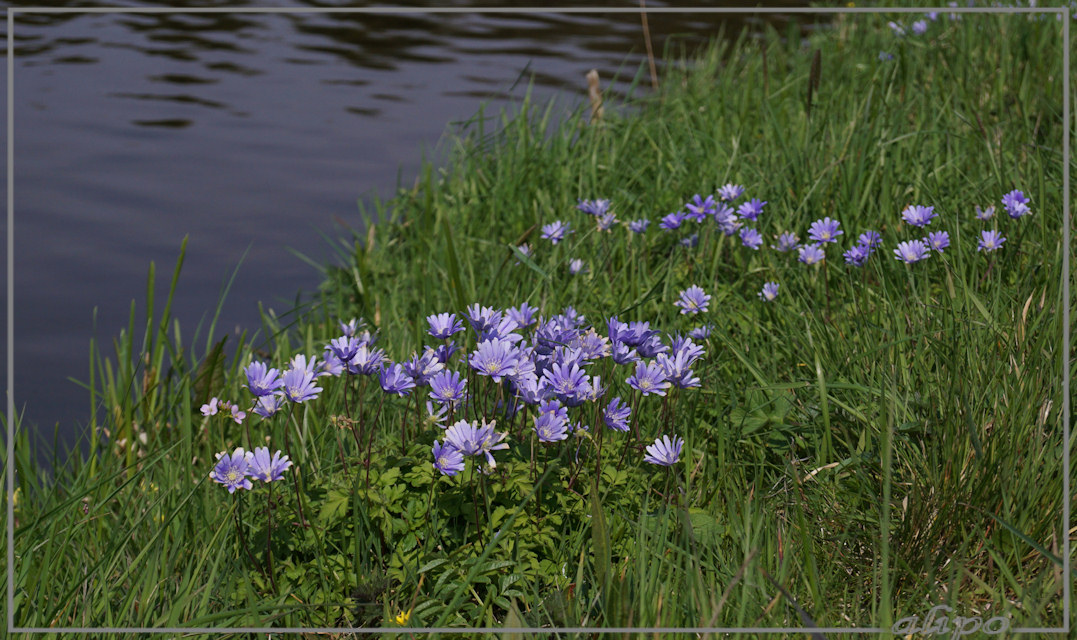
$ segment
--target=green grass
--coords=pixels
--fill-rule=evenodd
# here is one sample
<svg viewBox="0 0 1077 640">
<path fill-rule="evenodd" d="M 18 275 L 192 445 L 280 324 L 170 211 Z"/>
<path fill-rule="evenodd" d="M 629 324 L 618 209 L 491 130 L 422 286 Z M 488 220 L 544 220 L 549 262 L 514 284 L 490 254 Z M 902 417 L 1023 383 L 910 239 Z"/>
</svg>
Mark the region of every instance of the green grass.
<svg viewBox="0 0 1077 640">
<path fill-rule="evenodd" d="M 840 16 L 804 48 L 769 31 L 761 38 L 719 36 L 712 48 L 665 61 L 659 94 L 609 105 L 600 124 L 525 101 L 518 113 L 476 118 L 455 137 L 449 164 L 423 169 L 416 186 L 372 207 L 370 226 L 338 241 L 339 255 L 314 303 L 280 316 L 265 309 L 262 330 L 230 351 L 210 330 L 186 347 L 168 309 L 154 313 L 152 267 L 143 324 L 132 318 L 108 356 L 93 343 L 88 385 L 100 410 L 90 423 L 96 456 L 74 461 L 49 481 L 35 468 L 21 424 L 15 464 L 20 490 L 15 533 L 16 626 L 389 626 L 405 610 L 416 626 L 883 626 L 943 603 L 962 616 L 1006 616 L 1012 627 L 1060 626 L 1062 614 L 1062 331 L 1061 66 L 1059 25 L 1011 16 L 972 16 L 934 23 L 924 37 L 896 39 L 881 16 Z M 212 396 L 248 403 L 241 370 L 252 357 L 282 368 L 295 353 L 320 356 L 342 320 L 361 316 L 395 362 L 427 344 L 425 316 L 479 303 L 501 309 L 527 301 L 549 317 L 571 304 L 603 335 L 607 317 L 646 321 L 672 335 L 697 325 L 671 304 L 692 283 L 714 296 L 704 320 L 715 325 L 695 370 L 703 386 L 643 399 L 634 418 L 649 442 L 661 432 L 685 437 L 683 460 L 667 474 L 630 452 L 619 462 L 625 436 L 606 430 L 601 465 L 590 435 L 532 455 L 529 441 L 512 435 L 491 476 L 436 477 L 429 450 L 440 433 L 411 398 L 384 397 L 372 381 L 356 382 L 345 400 L 342 380 L 321 377 L 322 396 L 269 420 L 204 418 L 197 409 Z M 759 224 L 767 243 L 756 253 L 704 224 L 695 249 L 677 243 L 689 232 L 659 230 L 657 219 L 730 181 L 768 202 Z M 231 496 L 207 477 L 217 451 L 282 442 L 287 432 L 310 528 L 299 528 L 292 478 L 275 484 L 272 539 L 267 541 L 266 486 Z M 768 248 L 777 232 L 792 230 L 803 240 L 812 221 L 826 216 L 841 220 L 843 250 L 866 228 L 881 231 L 885 244 L 862 271 L 846 266 L 833 246 L 824 265 L 809 267 Z M 950 232 L 950 249 L 909 267 L 892 258 L 896 242 L 923 236 L 899 218 L 906 204 L 931 204 L 939 216 L 928 229 Z M 648 232 L 634 237 L 621 225 L 604 235 L 575 206 L 577 198 L 609 198 L 620 221 L 651 218 Z M 1011 221 L 998 200 L 1014 187 L 1029 195 L 1034 216 Z M 592 367 L 614 394 L 629 398 L 626 369 L 604 361 Z M 999 253 L 975 251 L 980 228 L 999 228 L 1008 239 Z M 540 239 L 541 224 L 568 220 L 576 232 L 556 246 Z M 372 424 L 377 432 L 368 490 L 362 446 Z M 808 116 L 812 49 L 820 50 L 821 70 Z M 782 285 L 777 301 L 763 304 L 756 295 L 766 280 Z M 468 387 L 489 403 L 494 386 L 473 375 Z M 1000 210 L 987 224 L 973 219 L 973 206 Z M 567 262 L 584 258 L 589 273 L 569 276 Z M 572 418 L 597 424 L 589 404 Z M 526 241 L 534 250 L 527 259 L 513 248 Z"/>
</svg>

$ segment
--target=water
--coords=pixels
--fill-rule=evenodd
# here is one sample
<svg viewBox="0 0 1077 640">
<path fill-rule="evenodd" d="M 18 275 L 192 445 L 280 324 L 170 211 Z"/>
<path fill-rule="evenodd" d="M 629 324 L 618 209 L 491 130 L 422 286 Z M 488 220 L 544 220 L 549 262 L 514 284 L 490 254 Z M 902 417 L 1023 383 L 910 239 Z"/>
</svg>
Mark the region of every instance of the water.
<svg viewBox="0 0 1077 640">
<path fill-rule="evenodd" d="M 220 314 L 217 336 L 259 327 L 258 301 L 282 313 L 292 306 L 298 292 L 316 289 L 320 273 L 288 249 L 325 264 L 334 258 L 321 233 L 338 237 L 341 225 L 362 228 L 357 200 L 375 194 L 385 198 L 414 179 L 424 153 L 432 154 L 448 123 L 473 117 L 482 102 L 496 108 L 521 100 L 532 73 L 538 100 L 558 95 L 566 109 L 587 102 L 585 74 L 595 67 L 606 85 L 617 70 L 630 78 L 646 58 L 640 14 L 422 14 L 400 15 L 319 14 L 172 14 L 19 15 L 15 21 L 14 135 L 15 283 L 15 399 L 25 423 L 50 443 L 55 429 L 64 449 L 84 435 L 91 409 L 88 392 L 70 379 L 88 380 L 90 338 L 95 335 L 108 354 L 136 299 L 136 327 L 142 327 L 148 265 L 156 262 L 158 313 L 184 235 L 191 238 L 173 309 L 188 345 L 199 321 L 209 322 L 225 281 L 248 250 Z M 751 15 L 649 15 L 649 24 L 657 53 L 677 34 L 689 45 L 706 42 L 724 20 L 735 34 Z M 784 33 L 785 16 L 766 16 Z"/>
</svg>

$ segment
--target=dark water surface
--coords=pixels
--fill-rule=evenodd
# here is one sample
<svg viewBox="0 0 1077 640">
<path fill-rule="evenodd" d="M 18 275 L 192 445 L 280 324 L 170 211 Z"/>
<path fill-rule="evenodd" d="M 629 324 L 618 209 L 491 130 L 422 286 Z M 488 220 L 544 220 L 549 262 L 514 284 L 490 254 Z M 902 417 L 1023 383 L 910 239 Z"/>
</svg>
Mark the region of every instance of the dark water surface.
<svg viewBox="0 0 1077 640">
<path fill-rule="evenodd" d="M 521 100 L 533 72 L 536 98 L 557 97 L 569 109 L 587 101 L 585 73 L 596 67 L 605 85 L 618 69 L 630 80 L 646 57 L 640 14 L 426 14 L 392 15 L 326 14 L 18 14 L 14 27 L 15 399 L 25 423 L 51 443 L 55 426 L 68 447 L 84 433 L 90 412 L 89 393 L 68 379 L 88 380 L 90 339 L 95 334 L 108 354 L 136 299 L 136 348 L 142 338 L 146 276 L 150 261 L 157 263 L 158 314 L 183 236 L 191 238 L 172 310 L 188 346 L 200 319 L 208 323 L 225 281 L 250 246 L 220 315 L 217 336 L 259 328 L 258 301 L 281 313 L 291 308 L 298 292 L 316 289 L 320 273 L 288 251 L 289 247 L 321 263 L 332 261 L 332 251 L 320 234 L 341 235 L 335 221 L 361 228 L 357 198 L 386 197 L 415 177 L 425 150 L 431 154 L 449 123 L 471 118 L 483 102 L 496 109 Z M 649 15 L 650 30 L 658 53 L 675 36 L 690 46 L 714 36 L 723 20 L 734 34 L 745 24 L 763 24 L 751 15 Z M 597 2 L 590 6 L 638 7 L 635 2 Z M 787 17 L 767 16 L 784 33 Z M 273 6 L 231 2 L 220 6 Z"/>
</svg>

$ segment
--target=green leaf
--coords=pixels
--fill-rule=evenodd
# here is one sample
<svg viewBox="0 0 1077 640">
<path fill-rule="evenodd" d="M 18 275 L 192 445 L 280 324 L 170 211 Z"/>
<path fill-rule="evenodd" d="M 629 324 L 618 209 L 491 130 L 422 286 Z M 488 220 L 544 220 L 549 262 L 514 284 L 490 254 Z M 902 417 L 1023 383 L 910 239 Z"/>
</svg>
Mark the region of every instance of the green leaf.
<svg viewBox="0 0 1077 640">
<path fill-rule="evenodd" d="M 463 287 L 459 264 L 456 253 L 454 240 L 447 218 L 442 218 L 442 230 L 446 243 L 446 256 L 448 263 L 448 272 L 450 280 L 451 289 L 454 295 L 459 311 L 466 307 L 466 296 Z"/>
<path fill-rule="evenodd" d="M 199 365 L 194 384 L 196 405 L 207 404 L 216 391 L 222 388 L 224 375 L 223 366 L 224 360 L 223 349 L 227 336 L 218 341 Z"/>
<path fill-rule="evenodd" d="M 550 280 L 550 275 L 536 264 L 531 257 L 523 253 L 516 245 L 509 244 L 508 247 L 519 261 L 534 271 L 545 280 Z"/>
<path fill-rule="evenodd" d="M 507 612 L 504 622 L 504 627 L 509 628 L 523 628 L 527 626 L 515 603 L 515 598 L 508 603 Z M 501 635 L 501 640 L 524 640 L 523 634 L 519 633 L 508 633 Z"/>
<path fill-rule="evenodd" d="M 329 491 L 322 504 L 318 519 L 321 524 L 326 527 L 331 527 L 341 520 L 345 514 L 351 497 L 346 493 L 339 490 L 334 489 Z"/>
<path fill-rule="evenodd" d="M 712 543 L 717 541 L 722 532 L 722 528 L 719 524 L 716 518 L 700 508 L 691 508 L 689 511 L 689 518 L 694 534 L 700 541 Z"/>
</svg>

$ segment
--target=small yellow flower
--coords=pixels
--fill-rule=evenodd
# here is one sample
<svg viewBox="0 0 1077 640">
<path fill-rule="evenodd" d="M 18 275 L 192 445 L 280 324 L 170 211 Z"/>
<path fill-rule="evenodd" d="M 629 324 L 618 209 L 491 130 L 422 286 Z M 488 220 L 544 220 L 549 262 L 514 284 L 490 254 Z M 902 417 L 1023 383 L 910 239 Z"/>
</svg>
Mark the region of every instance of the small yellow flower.
<svg viewBox="0 0 1077 640">
<path fill-rule="evenodd" d="M 855 2 L 848 2 L 847 5 L 847 7 L 851 7 L 849 8 L 855 7 Z"/>
<path fill-rule="evenodd" d="M 12 495 L 12 500 L 13 506 L 16 510 L 19 505 L 19 501 L 21 490 L 21 486 L 14 491 Z"/>
<path fill-rule="evenodd" d="M 406 625 L 410 619 L 411 612 L 410 610 L 406 612 L 402 612 L 398 613 L 394 620 L 398 624 L 402 626 Z"/>
</svg>

